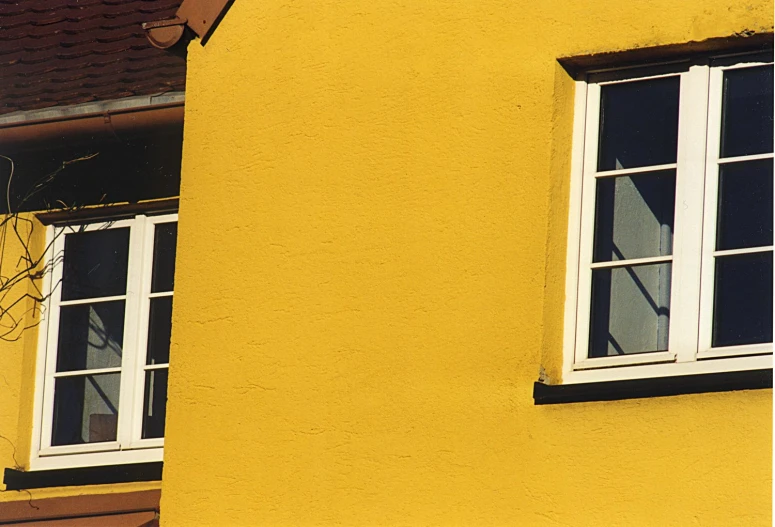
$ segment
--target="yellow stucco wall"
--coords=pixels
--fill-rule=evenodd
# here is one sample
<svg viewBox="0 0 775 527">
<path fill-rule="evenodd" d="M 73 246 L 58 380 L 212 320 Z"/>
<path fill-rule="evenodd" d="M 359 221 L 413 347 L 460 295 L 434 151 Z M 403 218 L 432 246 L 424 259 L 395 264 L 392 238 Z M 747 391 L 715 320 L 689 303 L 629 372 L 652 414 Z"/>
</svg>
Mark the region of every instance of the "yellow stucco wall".
<svg viewBox="0 0 775 527">
<path fill-rule="evenodd" d="M 773 2 L 717 0 L 475 2 L 261 1 L 238 0 L 206 46 L 190 45 L 172 359 L 162 504 L 162 525 L 555 525 L 754 526 L 771 524 L 771 390 L 535 407 L 530 393 L 541 364 L 560 358 L 573 86 L 556 57 L 684 42 L 772 28 Z"/>
</svg>

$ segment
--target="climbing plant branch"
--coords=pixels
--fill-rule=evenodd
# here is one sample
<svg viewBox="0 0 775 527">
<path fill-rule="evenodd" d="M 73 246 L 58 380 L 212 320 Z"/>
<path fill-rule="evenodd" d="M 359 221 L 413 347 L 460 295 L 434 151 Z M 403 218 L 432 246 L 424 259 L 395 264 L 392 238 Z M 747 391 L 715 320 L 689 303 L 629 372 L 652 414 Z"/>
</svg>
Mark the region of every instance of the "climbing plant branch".
<svg viewBox="0 0 775 527">
<path fill-rule="evenodd" d="M 13 160 L 9 157 L 0 155 L 11 166 L 6 187 L 6 203 L 7 211 L 0 221 L 0 341 L 17 341 L 25 331 L 39 324 L 46 300 L 51 292 L 44 292 L 40 286 L 40 280 L 51 271 L 61 257 L 56 255 L 52 258 L 46 259 L 55 240 L 51 238 L 42 250 L 33 246 L 35 229 L 40 227 L 37 222 L 22 212 L 32 198 L 50 186 L 61 172 L 70 165 L 90 160 L 99 154 L 93 154 L 62 162 L 59 167 L 35 181 L 21 198 L 15 207 L 12 202 L 11 185 L 14 177 L 15 167 Z M 77 206 L 58 201 L 64 210 L 75 210 Z"/>
</svg>

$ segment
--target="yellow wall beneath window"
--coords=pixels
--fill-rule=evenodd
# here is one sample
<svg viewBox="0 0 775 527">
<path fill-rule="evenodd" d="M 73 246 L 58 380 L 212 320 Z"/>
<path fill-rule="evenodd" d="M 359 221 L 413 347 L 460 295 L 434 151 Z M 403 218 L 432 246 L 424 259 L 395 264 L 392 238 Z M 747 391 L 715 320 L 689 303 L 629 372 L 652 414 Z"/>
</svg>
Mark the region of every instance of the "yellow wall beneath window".
<svg viewBox="0 0 775 527">
<path fill-rule="evenodd" d="M 555 373 L 560 359 L 573 87 L 556 57 L 706 39 L 748 30 L 772 31 L 772 1 L 711 0 L 472 2 L 276 1 L 236 1 L 206 47 L 190 44 L 176 293 L 162 507 L 162 525 L 282 525 L 771 526 L 771 390 L 535 407 L 530 393 L 542 364 Z"/>
<path fill-rule="evenodd" d="M 40 311 L 32 299 L 23 300 L 25 294 L 36 295 L 36 289 L 30 280 L 22 280 L 13 288 L 0 287 L 0 305 L 4 308 L 21 299 L 10 314 L 22 323 L 17 330 L 8 332 L 12 322 L 7 316 L 0 316 L 0 333 L 6 337 L 0 340 L 0 513 L 4 502 L 20 500 L 29 501 L 34 505 L 36 500 L 57 497 L 139 491 L 160 488 L 160 482 L 129 483 L 125 484 L 37 489 L 26 491 L 5 491 L 1 476 L 3 469 L 18 467 L 29 470 L 32 433 L 38 329 L 36 325 L 40 322 Z M 41 255 L 45 246 L 45 226 L 36 221 L 32 214 L 22 214 L 18 223 L 18 237 L 8 223 L 5 227 L 0 226 L 0 276 L 3 283 L 16 275 L 25 268 L 22 259 L 25 250 L 19 240 L 29 238 L 29 247 L 33 255 Z"/>
</svg>

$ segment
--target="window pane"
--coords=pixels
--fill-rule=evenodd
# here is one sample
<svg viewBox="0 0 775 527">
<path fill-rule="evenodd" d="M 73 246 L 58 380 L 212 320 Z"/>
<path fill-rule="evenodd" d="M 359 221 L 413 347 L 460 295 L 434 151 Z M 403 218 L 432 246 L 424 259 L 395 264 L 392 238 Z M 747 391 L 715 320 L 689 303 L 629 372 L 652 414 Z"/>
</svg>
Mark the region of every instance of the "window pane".
<svg viewBox="0 0 775 527">
<path fill-rule="evenodd" d="M 589 358 L 659 351 L 667 350 L 668 342 L 671 273 L 671 263 L 653 265 L 631 266 L 609 269 L 593 269 L 590 339 L 589 344 Z"/>
<path fill-rule="evenodd" d="M 597 182 L 594 251 L 594 261 L 599 262 L 668 255 L 672 254 L 672 244 L 675 198 L 675 176 L 673 170 L 628 176 L 599 178 Z"/>
<path fill-rule="evenodd" d="M 719 347 L 767 342 L 772 342 L 773 298 L 773 267 L 772 252 L 717 257 L 716 261 L 712 347 Z"/>
<path fill-rule="evenodd" d="M 773 152 L 773 66 L 761 67 L 729 70 L 724 72 L 722 114 L 721 158 Z"/>
<path fill-rule="evenodd" d="M 130 228 L 121 228 L 70 234 L 66 234 L 62 286 L 62 300 L 67 300 L 122 295 L 126 293 L 127 267 Z"/>
<path fill-rule="evenodd" d="M 664 78 L 606 85 L 601 88 L 600 131 L 598 163 L 598 170 L 609 170 L 671 163 L 676 162 L 678 125 L 678 111 L 680 78 L 677 76 Z"/>
<path fill-rule="evenodd" d="M 68 306 L 63 306 L 60 311 L 59 332 L 57 352 L 57 371 L 61 372 L 121 366 L 124 323 L 125 302 L 121 300 Z"/>
<path fill-rule="evenodd" d="M 112 441 L 116 439 L 120 377 L 119 373 L 56 378 L 55 386 L 52 442 L 53 446 Z"/>
<path fill-rule="evenodd" d="M 168 371 L 166 368 L 146 372 L 145 383 L 145 388 L 142 439 L 164 437 L 166 411 L 167 389 Z"/>
<path fill-rule="evenodd" d="M 166 297 L 152 298 L 150 302 L 149 328 L 147 358 L 146 364 L 164 364 L 169 362 L 169 354 L 171 331 L 172 297 Z"/>
<path fill-rule="evenodd" d="M 165 223 L 156 225 L 154 243 L 154 255 L 152 279 L 152 292 L 173 291 L 175 263 L 177 230 L 177 223 Z"/>
<path fill-rule="evenodd" d="M 719 196 L 717 230 L 717 250 L 724 250 L 772 245 L 773 241 L 773 160 L 763 160 L 725 164 L 720 166 L 719 183 Z"/>
</svg>

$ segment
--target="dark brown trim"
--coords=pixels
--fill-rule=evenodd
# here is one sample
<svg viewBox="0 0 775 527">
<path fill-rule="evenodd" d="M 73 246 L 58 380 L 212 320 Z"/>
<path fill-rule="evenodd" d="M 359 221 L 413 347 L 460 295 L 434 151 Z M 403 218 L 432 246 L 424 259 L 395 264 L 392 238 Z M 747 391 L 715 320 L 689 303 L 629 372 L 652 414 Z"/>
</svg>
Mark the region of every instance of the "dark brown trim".
<svg viewBox="0 0 775 527">
<path fill-rule="evenodd" d="M 172 129 L 182 126 L 184 118 L 184 102 L 176 102 L 136 108 L 120 108 L 104 112 L 72 115 L 55 119 L 41 119 L 0 124 L 0 144 L 7 148 L 23 145 L 27 147 L 31 144 L 37 145 L 46 142 L 54 142 L 59 143 L 63 141 L 73 142 L 82 141 L 92 142 L 101 137 L 117 138 L 125 138 L 141 135 L 149 130 Z"/>
<path fill-rule="evenodd" d="M 30 500 L 28 496 L 22 495 L 20 501 L 4 502 L 0 508 L 0 525 L 14 524 L 45 520 L 61 520 L 94 516 L 125 514 L 144 512 L 158 513 L 161 493 L 160 489 L 144 491 L 123 493 L 81 495 L 69 497 Z"/>
<path fill-rule="evenodd" d="M 661 62 L 666 62 L 695 59 L 701 56 L 723 53 L 738 53 L 769 50 L 773 48 L 773 33 L 750 33 L 744 32 L 736 35 L 678 44 L 642 48 L 616 52 L 609 52 L 559 58 L 558 61 L 570 75 L 576 78 L 590 71 L 606 68 L 621 68 L 630 66 Z"/>
<path fill-rule="evenodd" d="M 756 370 L 679 376 L 563 385 L 549 385 L 538 382 L 534 384 L 533 398 L 536 405 L 616 400 L 667 396 L 698 393 L 759 389 L 771 389 L 773 385 L 773 369 Z"/>
<path fill-rule="evenodd" d="M 61 225 L 89 221 L 117 219 L 129 217 L 139 214 L 157 214 L 177 212 L 179 205 L 179 198 L 164 199 L 135 203 L 85 208 L 77 210 L 65 210 L 37 213 L 36 218 L 45 225 L 56 224 Z"/>
<path fill-rule="evenodd" d="M 6 490 L 19 490 L 41 488 L 106 484 L 147 481 L 160 481 L 162 476 L 163 462 L 151 462 L 117 465 L 46 470 L 24 471 L 9 468 L 5 469 L 3 482 L 6 486 Z"/>
</svg>

